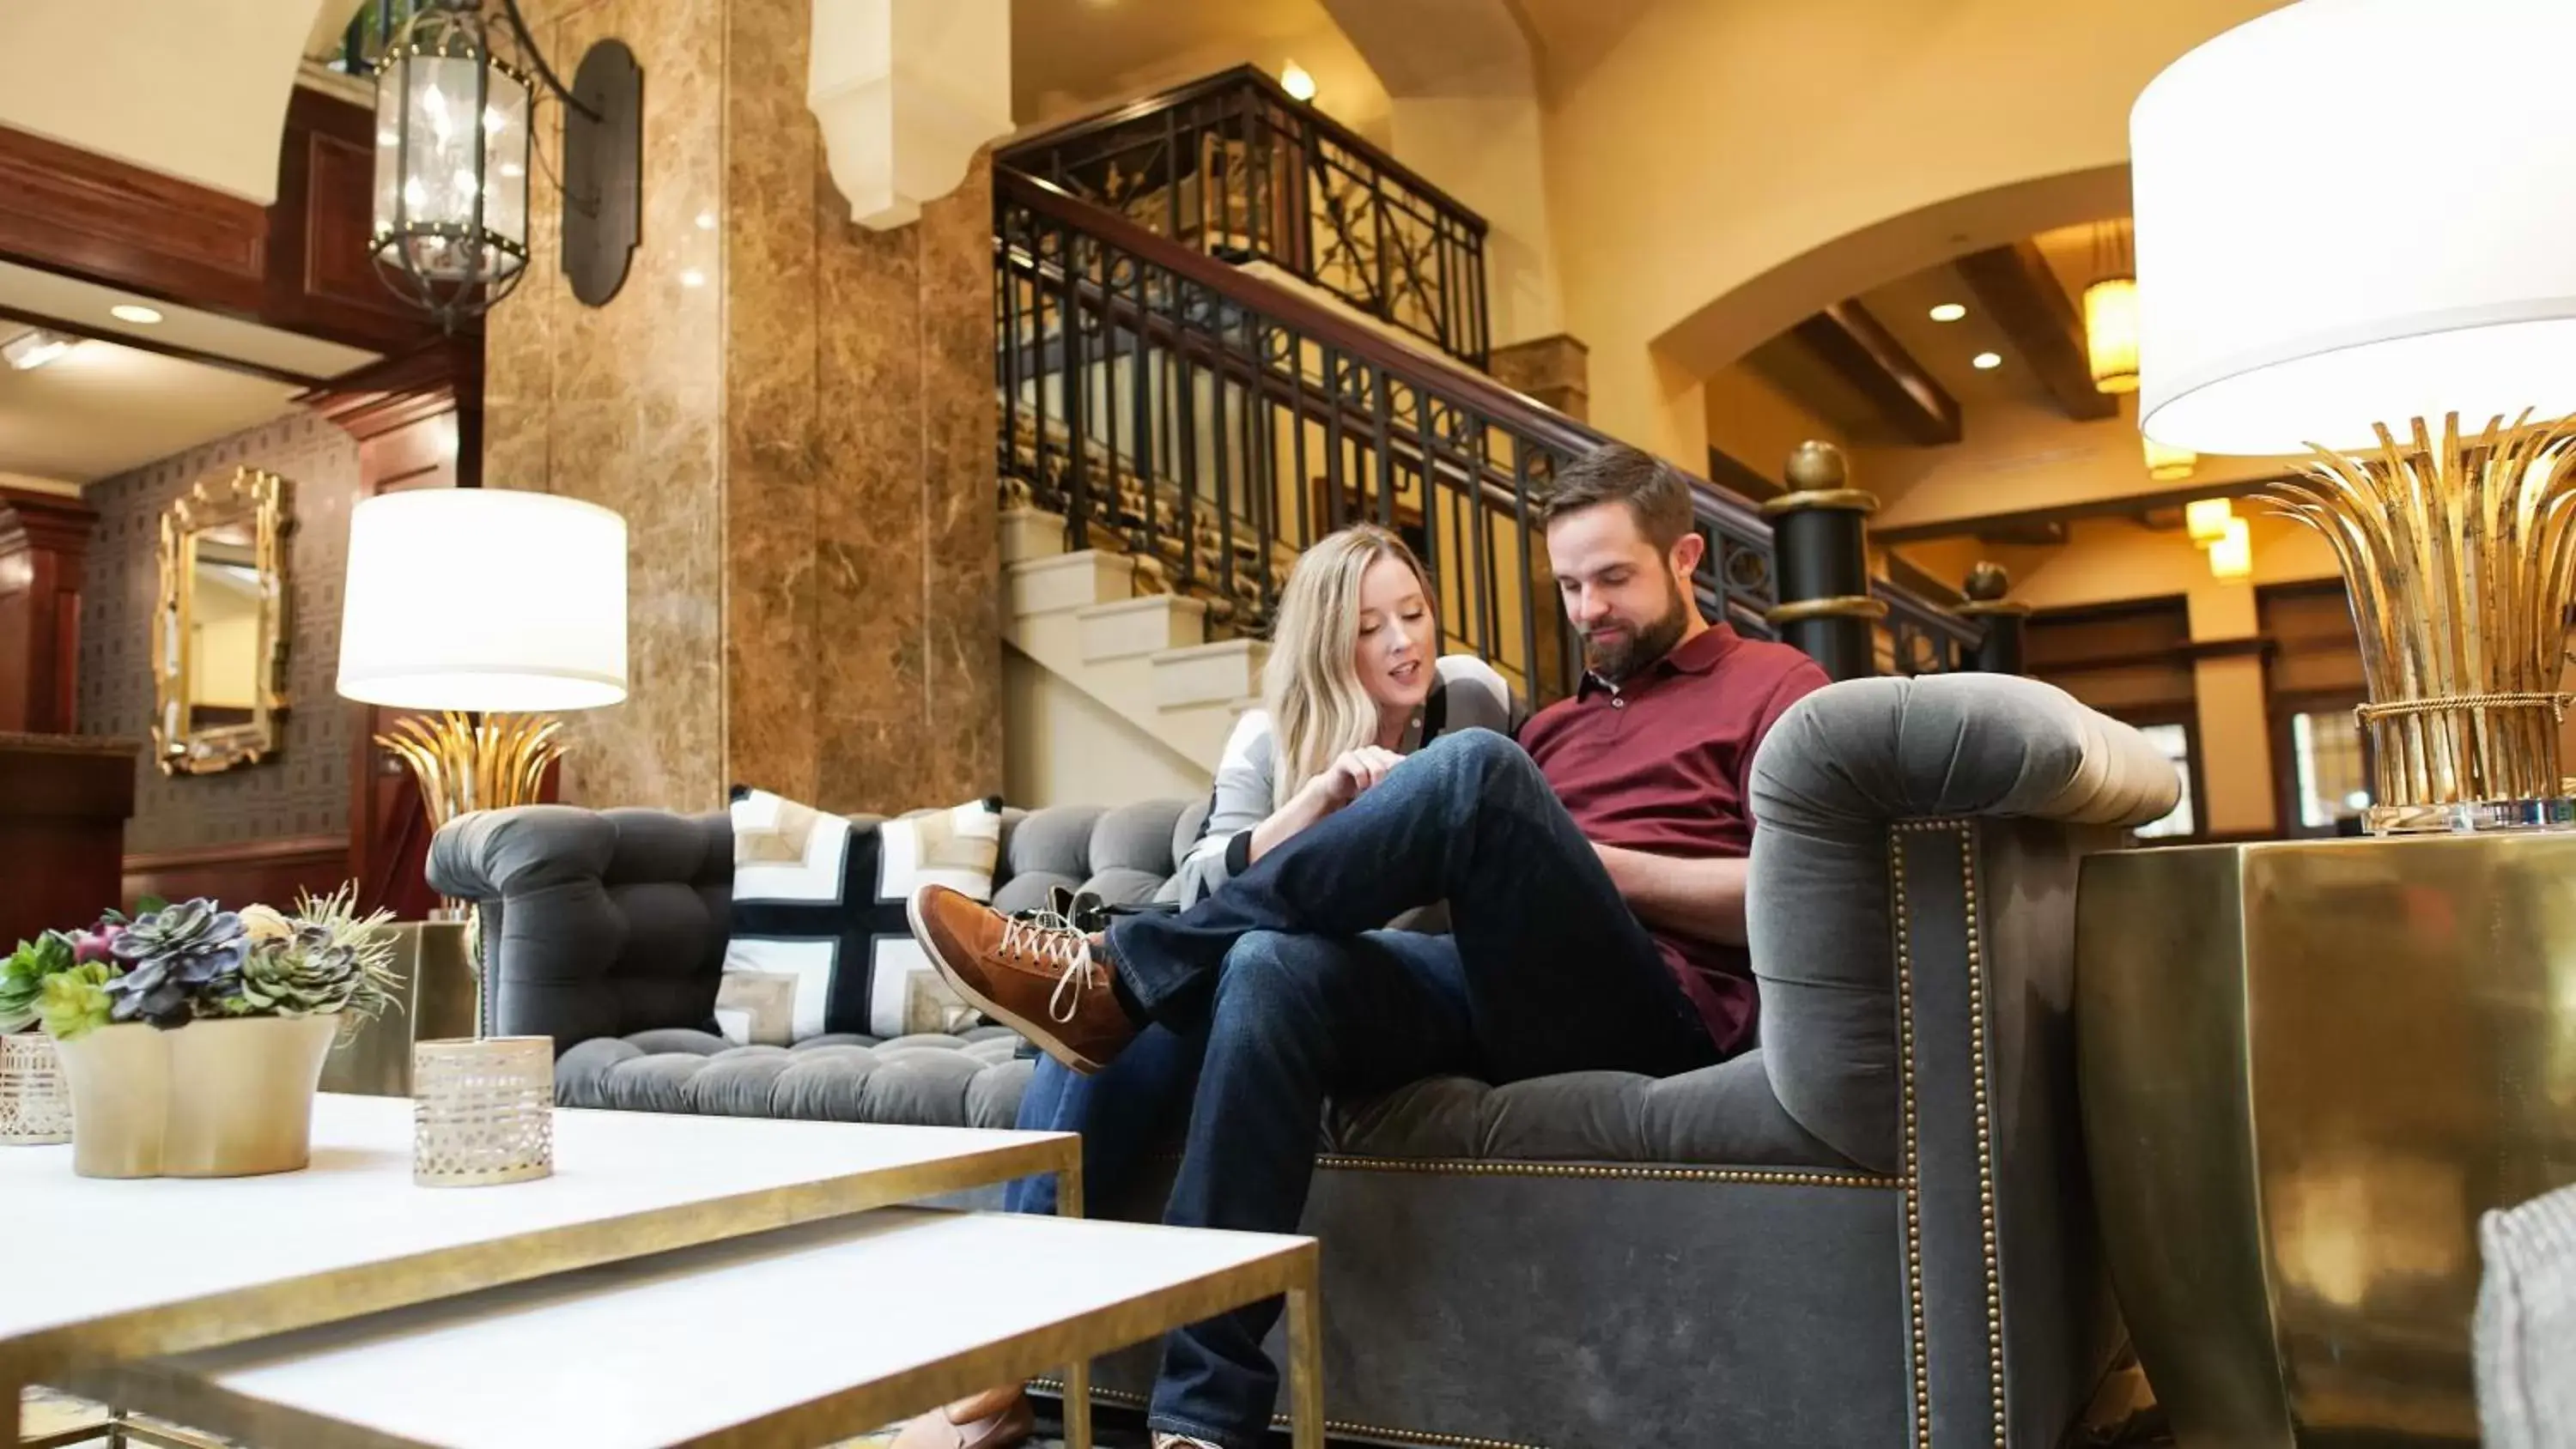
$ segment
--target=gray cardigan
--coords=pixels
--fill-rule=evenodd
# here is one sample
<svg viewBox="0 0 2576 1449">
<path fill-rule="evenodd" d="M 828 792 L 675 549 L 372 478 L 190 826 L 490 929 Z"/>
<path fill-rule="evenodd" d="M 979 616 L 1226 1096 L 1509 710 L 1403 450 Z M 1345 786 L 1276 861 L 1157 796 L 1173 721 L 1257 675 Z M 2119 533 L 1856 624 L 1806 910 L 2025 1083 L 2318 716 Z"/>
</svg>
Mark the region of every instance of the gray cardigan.
<svg viewBox="0 0 2576 1449">
<path fill-rule="evenodd" d="M 1273 726 L 1265 709 L 1245 711 L 1228 741 L 1216 772 L 1210 812 L 1197 842 L 1178 866 L 1179 902 L 1185 908 L 1213 892 L 1248 864 L 1251 831 L 1273 812 L 1277 757 Z M 1488 664 L 1473 655 L 1451 654 L 1436 660 L 1437 679 L 1420 713 L 1412 720 L 1399 752 L 1408 754 L 1441 733 L 1485 727 L 1510 736 L 1520 723 L 1508 684 Z"/>
</svg>

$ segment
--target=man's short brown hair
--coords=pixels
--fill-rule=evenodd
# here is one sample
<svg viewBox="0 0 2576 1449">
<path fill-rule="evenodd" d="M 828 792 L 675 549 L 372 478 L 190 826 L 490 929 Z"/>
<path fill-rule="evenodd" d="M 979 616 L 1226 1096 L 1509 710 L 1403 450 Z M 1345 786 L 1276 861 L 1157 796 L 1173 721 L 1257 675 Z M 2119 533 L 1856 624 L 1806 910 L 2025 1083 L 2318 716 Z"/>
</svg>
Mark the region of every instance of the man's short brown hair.
<svg viewBox="0 0 2576 1449">
<path fill-rule="evenodd" d="M 1612 443 L 1558 468 L 1553 488 L 1540 505 L 1542 527 L 1578 511 L 1612 502 L 1626 504 L 1644 536 L 1660 551 L 1669 551 L 1694 525 L 1691 486 L 1681 474 L 1650 454 L 1624 444 Z"/>
</svg>

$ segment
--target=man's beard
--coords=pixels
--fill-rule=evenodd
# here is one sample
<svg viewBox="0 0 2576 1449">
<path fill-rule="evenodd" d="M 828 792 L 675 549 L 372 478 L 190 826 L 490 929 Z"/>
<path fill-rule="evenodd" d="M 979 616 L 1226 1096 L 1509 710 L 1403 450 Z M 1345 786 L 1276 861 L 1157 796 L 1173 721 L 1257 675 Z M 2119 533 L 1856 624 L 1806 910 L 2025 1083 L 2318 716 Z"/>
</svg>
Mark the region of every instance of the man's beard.
<svg viewBox="0 0 2576 1449">
<path fill-rule="evenodd" d="M 1607 641 L 1587 632 L 1584 641 L 1588 669 L 1609 684 L 1621 684 L 1668 654 L 1677 645 L 1685 629 L 1685 614 L 1679 589 L 1667 578 L 1667 607 L 1659 617 L 1634 627 L 1618 626 L 1618 633 Z"/>
</svg>

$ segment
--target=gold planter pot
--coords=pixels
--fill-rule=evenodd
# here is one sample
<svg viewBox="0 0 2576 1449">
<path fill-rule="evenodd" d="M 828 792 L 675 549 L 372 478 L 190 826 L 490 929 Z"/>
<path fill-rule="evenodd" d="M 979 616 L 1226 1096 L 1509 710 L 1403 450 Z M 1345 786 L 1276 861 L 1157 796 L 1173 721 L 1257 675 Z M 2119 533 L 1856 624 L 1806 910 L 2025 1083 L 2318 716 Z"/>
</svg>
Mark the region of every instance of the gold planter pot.
<svg viewBox="0 0 2576 1449">
<path fill-rule="evenodd" d="M 110 1025 L 56 1045 L 69 1083 L 73 1114 L 73 1166 L 77 1175 L 104 1178 L 244 1176 L 301 1170 L 308 1165 L 313 1102 L 325 1056 L 341 1021 L 339 1014 L 300 1017 L 255 1017 L 198 1020 L 169 1032 L 142 1024 Z"/>
<path fill-rule="evenodd" d="M 2472 1374 L 2472 1317 L 2480 1283 L 2478 1216 L 2576 1180 L 2576 834 L 2524 833 L 2211 846 L 2107 853 L 2085 861 L 2078 900 L 2078 1036 L 2083 1121 L 2109 1264 L 2142 1364 L 2185 1449 L 2474 1444 L 2479 1429 Z"/>
</svg>

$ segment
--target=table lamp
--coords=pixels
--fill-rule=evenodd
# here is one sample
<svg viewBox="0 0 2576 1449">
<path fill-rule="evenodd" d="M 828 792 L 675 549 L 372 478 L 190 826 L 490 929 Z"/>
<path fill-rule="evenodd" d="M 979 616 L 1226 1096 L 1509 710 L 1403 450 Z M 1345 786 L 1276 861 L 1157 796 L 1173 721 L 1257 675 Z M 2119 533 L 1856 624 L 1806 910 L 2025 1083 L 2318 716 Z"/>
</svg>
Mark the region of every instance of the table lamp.
<svg viewBox="0 0 2576 1449">
<path fill-rule="evenodd" d="M 429 713 L 404 719 L 376 740 L 404 760 L 417 777 L 433 830 L 463 813 L 535 802 L 547 769 L 563 755 L 558 712 L 617 704 L 627 693 L 627 532 L 620 515 L 592 504 L 538 492 L 480 488 L 411 490 L 364 499 L 351 516 L 337 689 L 347 699 Z"/>
<path fill-rule="evenodd" d="M 2562 783 L 2558 724 L 2571 697 L 2560 690 L 2564 626 L 2576 559 L 2576 188 L 2561 183 L 2576 160 L 2576 95 L 2563 63 L 2576 39 L 2576 5 L 2500 0 L 2304 0 L 2235 28 L 2182 57 L 2145 88 L 2130 118 L 2141 309 L 2142 431 L 2155 442 L 2206 454 L 2300 454 L 2312 460 L 2271 501 L 2327 538 L 2340 560 L 2361 645 L 2369 701 L 2357 712 L 2374 748 L 2373 833 L 2569 825 L 2576 813 Z"/>
</svg>

